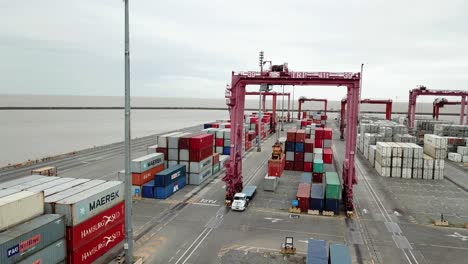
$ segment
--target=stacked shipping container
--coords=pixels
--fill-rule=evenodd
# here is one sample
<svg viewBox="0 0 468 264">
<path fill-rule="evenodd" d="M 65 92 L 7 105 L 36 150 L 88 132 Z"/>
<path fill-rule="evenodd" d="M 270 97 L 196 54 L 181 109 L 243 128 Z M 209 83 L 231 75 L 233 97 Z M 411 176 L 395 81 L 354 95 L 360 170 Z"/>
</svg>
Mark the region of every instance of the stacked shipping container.
<svg viewBox="0 0 468 264">
<path fill-rule="evenodd" d="M 134 199 L 140 199 L 142 194 L 141 188 L 144 184 L 153 180 L 154 179 L 154 175 L 163 170 L 164 170 L 165 166 L 164 153 L 151 153 L 142 157 L 132 160 L 131 164 L 132 180 L 132 195 Z"/>
</svg>

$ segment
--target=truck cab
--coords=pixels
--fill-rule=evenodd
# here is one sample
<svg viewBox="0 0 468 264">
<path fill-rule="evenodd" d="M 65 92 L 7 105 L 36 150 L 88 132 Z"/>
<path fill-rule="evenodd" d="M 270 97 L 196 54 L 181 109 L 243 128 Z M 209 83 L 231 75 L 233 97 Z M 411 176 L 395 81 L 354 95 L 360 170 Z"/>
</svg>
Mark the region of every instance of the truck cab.
<svg viewBox="0 0 468 264">
<path fill-rule="evenodd" d="M 246 194 L 244 193 L 236 193 L 234 196 L 234 198 L 231 207 L 232 210 L 240 211 L 244 211 L 246 208 L 248 204 L 248 199 Z"/>
</svg>

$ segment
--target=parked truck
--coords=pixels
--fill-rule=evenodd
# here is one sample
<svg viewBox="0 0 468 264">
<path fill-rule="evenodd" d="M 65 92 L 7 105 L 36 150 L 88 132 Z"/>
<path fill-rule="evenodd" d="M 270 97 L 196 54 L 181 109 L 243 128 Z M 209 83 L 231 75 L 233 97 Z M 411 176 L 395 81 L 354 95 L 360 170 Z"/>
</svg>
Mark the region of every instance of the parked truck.
<svg viewBox="0 0 468 264">
<path fill-rule="evenodd" d="M 248 185 L 243 188 L 242 192 L 234 194 L 234 199 L 232 203 L 231 208 L 233 210 L 240 211 L 244 211 L 247 207 L 251 199 L 252 199 L 256 192 L 257 186 L 253 185 Z"/>
</svg>

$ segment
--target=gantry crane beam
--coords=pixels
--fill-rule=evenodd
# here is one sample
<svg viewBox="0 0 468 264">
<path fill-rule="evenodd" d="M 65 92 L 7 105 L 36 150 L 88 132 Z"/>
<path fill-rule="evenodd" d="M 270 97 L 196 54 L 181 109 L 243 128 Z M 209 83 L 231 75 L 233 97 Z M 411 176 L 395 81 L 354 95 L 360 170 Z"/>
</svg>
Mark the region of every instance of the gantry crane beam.
<svg viewBox="0 0 468 264">
<path fill-rule="evenodd" d="M 261 92 L 262 98 L 262 111 L 265 112 L 266 110 L 266 97 L 268 96 L 272 96 L 272 108 L 273 116 L 276 117 L 277 101 L 277 96 L 287 96 L 288 100 L 287 117 L 287 122 L 290 122 L 290 93 L 268 92 Z M 254 92 L 246 92 L 245 95 L 260 95 L 260 92 L 252 91 Z"/>
<path fill-rule="evenodd" d="M 385 117 L 387 120 L 391 120 L 392 106 L 392 100 L 390 99 L 385 100 L 373 99 L 361 99 L 359 104 L 382 104 L 386 105 Z M 345 124 L 344 122 L 347 100 L 347 98 L 343 98 L 341 101 L 340 118 L 340 139 L 344 139 L 344 128 Z"/>
<path fill-rule="evenodd" d="M 461 102 L 459 101 L 449 101 L 445 98 L 436 98 L 433 103 L 433 111 L 432 116 L 437 120 L 439 120 L 440 110 L 440 108 L 442 108 L 446 105 L 461 105 Z M 461 125 L 463 124 L 461 123 L 460 123 Z M 468 122 L 468 119 L 467 120 Z"/>
<path fill-rule="evenodd" d="M 343 86 L 347 88 L 348 102 L 347 120 L 350 122 L 346 129 L 348 137 L 346 141 L 345 153 L 345 157 L 343 165 L 343 199 L 347 210 L 353 210 L 353 184 L 357 183 L 355 168 L 355 153 L 357 130 L 357 123 L 361 73 L 343 72 L 339 73 L 331 72 L 290 72 L 286 64 L 278 66 L 274 65 L 267 71 L 232 72 L 231 80 L 231 84 L 226 87 L 225 95 L 227 104 L 229 108 L 231 120 L 231 147 L 230 158 L 226 165 L 226 172 L 223 180 L 226 184 L 226 201 L 232 201 L 234 194 L 241 191 L 243 187 L 242 164 L 242 147 L 243 119 L 245 107 L 246 85 L 284 85 L 307 86 Z"/>
<path fill-rule="evenodd" d="M 308 98 L 304 97 L 300 97 L 298 100 L 298 120 L 302 119 L 300 118 L 302 105 L 304 102 L 309 101 L 324 102 L 324 112 L 326 116 L 327 114 L 328 100 L 326 99 Z"/>
<path fill-rule="evenodd" d="M 460 124 L 463 124 L 465 112 L 466 105 L 466 101 L 468 94 L 468 90 L 434 90 L 428 89 L 424 86 L 418 86 L 418 87 L 409 91 L 408 111 L 407 118 L 408 128 L 413 129 L 414 127 L 414 123 L 416 111 L 416 101 L 418 96 L 456 96 L 461 97 Z M 467 119 L 467 125 L 468 123 L 468 117 Z"/>
</svg>

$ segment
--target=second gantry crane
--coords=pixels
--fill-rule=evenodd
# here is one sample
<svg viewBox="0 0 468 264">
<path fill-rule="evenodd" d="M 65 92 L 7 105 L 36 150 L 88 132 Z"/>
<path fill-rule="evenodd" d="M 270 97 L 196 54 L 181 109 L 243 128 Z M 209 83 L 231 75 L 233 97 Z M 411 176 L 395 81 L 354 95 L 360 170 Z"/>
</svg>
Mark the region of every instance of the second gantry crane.
<svg viewBox="0 0 468 264">
<path fill-rule="evenodd" d="M 324 102 L 324 111 L 325 117 L 327 114 L 328 100 L 326 99 L 308 98 L 304 97 L 300 97 L 298 100 L 298 120 L 302 119 L 300 118 L 301 112 L 302 104 L 307 101 L 311 101 Z"/>
<path fill-rule="evenodd" d="M 461 105 L 461 102 L 459 101 L 449 101 L 445 98 L 436 98 L 433 103 L 433 109 L 432 116 L 435 120 L 439 120 L 440 110 L 440 108 L 442 108 L 446 105 Z M 460 125 L 463 125 L 461 122 Z M 462 120 L 459 121 L 462 122 Z M 467 121 L 468 123 L 468 118 Z"/>
</svg>

